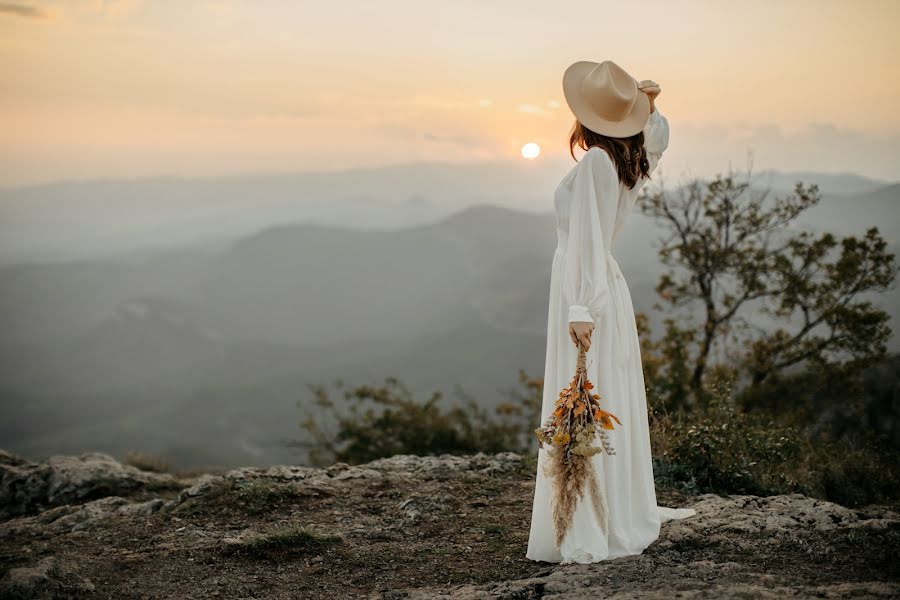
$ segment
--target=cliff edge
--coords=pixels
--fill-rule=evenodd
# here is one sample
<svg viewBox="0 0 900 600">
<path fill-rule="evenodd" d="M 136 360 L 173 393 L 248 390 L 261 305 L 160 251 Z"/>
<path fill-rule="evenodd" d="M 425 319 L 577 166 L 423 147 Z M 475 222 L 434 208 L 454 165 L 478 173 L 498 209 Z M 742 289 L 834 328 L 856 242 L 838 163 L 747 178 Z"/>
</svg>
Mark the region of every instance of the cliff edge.
<svg viewBox="0 0 900 600">
<path fill-rule="evenodd" d="M 430 599 L 721 598 L 887 598 L 900 596 L 898 580 L 900 515 L 887 507 L 851 509 L 798 494 L 765 497 L 704 494 L 686 499 L 660 490 L 660 504 L 696 508 L 697 516 L 662 524 L 661 536 L 643 554 L 589 565 L 554 565 L 525 559 L 533 489 L 534 463 L 516 454 L 423 457 L 400 455 L 353 467 L 340 463 L 324 469 L 296 466 L 234 469 L 224 474 L 181 479 L 171 474 L 144 472 L 100 453 L 53 457 L 37 463 L 0 450 L 0 598 L 246 598 L 271 599 L 306 598 Z"/>
</svg>

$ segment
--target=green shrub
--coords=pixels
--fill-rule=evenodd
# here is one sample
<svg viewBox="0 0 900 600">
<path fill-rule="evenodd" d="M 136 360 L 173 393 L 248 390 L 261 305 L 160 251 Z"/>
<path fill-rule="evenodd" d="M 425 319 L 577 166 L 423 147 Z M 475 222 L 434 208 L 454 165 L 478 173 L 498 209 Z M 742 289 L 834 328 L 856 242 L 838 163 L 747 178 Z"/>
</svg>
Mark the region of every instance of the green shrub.
<svg viewBox="0 0 900 600">
<path fill-rule="evenodd" d="M 896 502 L 900 485 L 900 457 L 889 446 L 886 436 L 871 432 L 820 444 L 819 449 L 809 456 L 814 461 L 813 470 L 814 477 L 812 494 L 849 507 L 863 506 L 868 504 Z"/>
<path fill-rule="evenodd" d="M 435 392 L 425 401 L 417 401 L 407 388 L 395 378 L 389 377 L 382 386 L 361 385 L 344 391 L 344 402 L 335 402 L 323 386 L 310 386 L 315 394 L 314 411 L 300 425 L 310 433 L 311 441 L 295 441 L 290 445 L 308 448 L 311 462 L 321 465 L 337 461 L 356 464 L 399 454 L 423 455 L 489 453 L 508 451 L 528 453 L 533 439 L 532 431 L 539 417 L 540 387 L 520 372 L 520 382 L 526 391 L 516 394 L 517 401 L 500 403 L 492 413 L 484 409 L 471 397 L 464 397 L 460 406 L 443 406 L 441 392 Z"/>
<path fill-rule="evenodd" d="M 708 403 L 702 408 L 689 412 L 682 411 L 655 417 L 654 422 L 657 477 L 664 483 L 689 492 L 733 493 L 767 495 L 789 491 L 802 491 L 802 485 L 791 477 L 788 464 L 800 457 L 804 444 L 803 438 L 795 429 L 758 416 L 741 412 L 731 405 L 730 386 L 726 385 L 714 391 Z M 666 440 L 660 440 L 659 435 L 666 435 Z"/>
<path fill-rule="evenodd" d="M 674 488 L 686 494 L 708 493 L 730 493 L 764 495 L 798 492 L 852 507 L 874 503 L 895 502 L 900 488 L 900 460 L 890 447 L 886 436 L 873 432 L 831 439 L 826 431 L 813 434 L 808 430 L 783 422 L 781 416 L 760 411 L 744 412 L 733 404 L 728 384 L 714 390 L 705 406 L 690 412 L 653 413 L 651 432 L 654 455 L 654 473 L 658 485 Z"/>
</svg>

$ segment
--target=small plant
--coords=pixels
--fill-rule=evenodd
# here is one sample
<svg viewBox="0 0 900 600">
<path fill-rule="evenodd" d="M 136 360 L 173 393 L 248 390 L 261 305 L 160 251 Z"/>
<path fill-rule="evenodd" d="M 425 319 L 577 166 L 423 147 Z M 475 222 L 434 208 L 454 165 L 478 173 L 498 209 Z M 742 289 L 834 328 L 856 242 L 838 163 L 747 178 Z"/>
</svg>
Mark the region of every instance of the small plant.
<svg viewBox="0 0 900 600">
<path fill-rule="evenodd" d="M 343 541 L 341 536 L 327 535 L 316 532 L 302 526 L 291 526 L 263 534 L 251 534 L 231 539 L 224 547 L 224 553 L 235 555 L 246 555 L 261 558 L 267 557 L 273 554 L 298 554 L 303 555 L 318 554 Z"/>
<path fill-rule="evenodd" d="M 246 514 L 255 515 L 266 514 L 270 513 L 282 503 L 295 501 L 298 496 L 293 487 L 288 484 L 264 479 L 250 481 L 237 487 L 233 492 L 236 501 Z"/>
</svg>

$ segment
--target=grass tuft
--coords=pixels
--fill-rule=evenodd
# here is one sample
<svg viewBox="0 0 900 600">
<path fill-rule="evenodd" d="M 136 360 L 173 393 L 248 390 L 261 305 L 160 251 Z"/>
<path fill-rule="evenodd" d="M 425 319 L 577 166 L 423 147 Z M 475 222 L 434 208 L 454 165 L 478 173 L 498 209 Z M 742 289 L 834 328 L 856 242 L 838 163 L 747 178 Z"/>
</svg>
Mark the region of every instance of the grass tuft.
<svg viewBox="0 0 900 600">
<path fill-rule="evenodd" d="M 330 548 L 342 543 L 344 539 L 339 536 L 322 534 L 303 526 L 291 526 L 263 534 L 258 534 L 245 536 L 226 543 L 224 547 L 224 553 L 231 555 L 242 555 L 263 558 L 278 554 L 315 555 L 325 552 Z"/>
</svg>

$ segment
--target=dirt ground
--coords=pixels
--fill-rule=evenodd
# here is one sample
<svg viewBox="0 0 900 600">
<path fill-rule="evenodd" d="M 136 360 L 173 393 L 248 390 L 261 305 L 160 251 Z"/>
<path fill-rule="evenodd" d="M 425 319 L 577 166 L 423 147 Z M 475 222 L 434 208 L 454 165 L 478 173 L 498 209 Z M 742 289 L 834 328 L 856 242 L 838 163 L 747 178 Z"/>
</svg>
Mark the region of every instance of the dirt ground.
<svg viewBox="0 0 900 600">
<path fill-rule="evenodd" d="M 856 597 L 889 597 L 898 593 L 898 523 L 873 511 L 855 511 L 854 524 L 826 529 L 798 525 L 775 534 L 770 530 L 730 531 L 711 525 L 709 531 L 665 523 L 659 539 L 641 555 L 589 565 L 557 565 L 525 559 L 533 490 L 534 464 L 527 460 L 434 463 L 424 467 L 408 456 L 403 463 L 375 463 L 362 467 L 335 466 L 316 475 L 287 476 L 271 469 L 245 470 L 240 476 L 211 478 L 191 491 L 140 492 L 128 500 L 136 503 L 162 497 L 165 507 L 150 514 L 115 513 L 73 520 L 74 526 L 54 525 L 49 517 L 31 516 L 6 522 L 0 541 L 1 571 L 32 565 L 51 555 L 93 586 L 93 591 L 60 588 L 54 597 L 127 599 L 454 598 L 672 597 L 677 589 L 680 597 L 754 597 L 753 589 L 794 590 L 794 597 L 823 597 L 849 590 Z M 659 489 L 659 504 L 688 507 L 696 500 Z M 857 526 L 875 518 L 879 526 Z M 596 595 L 576 595 L 597 587 Z M 716 499 L 703 495 L 707 506 Z"/>
</svg>

